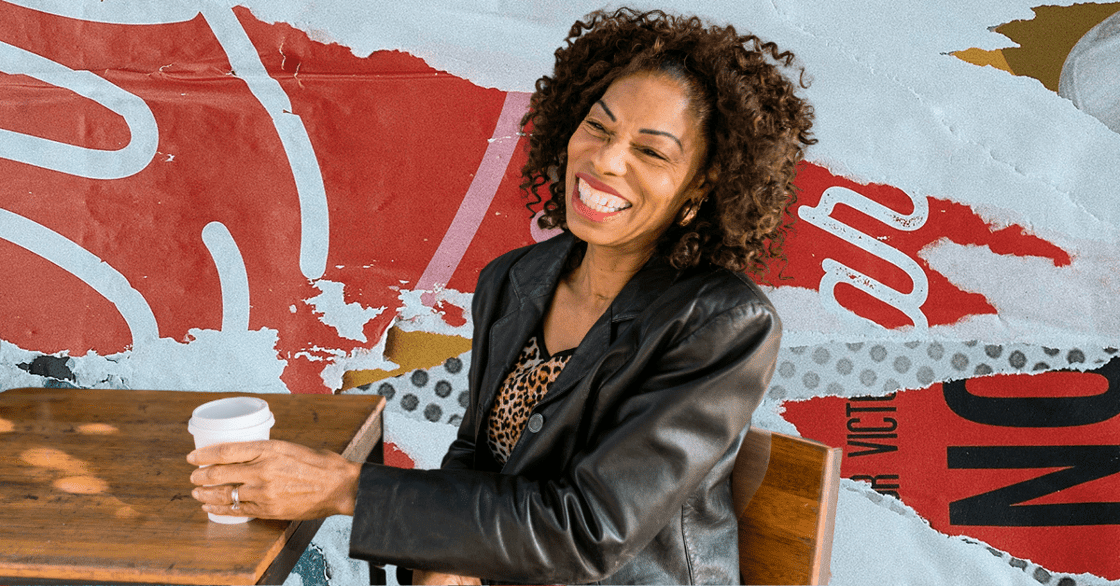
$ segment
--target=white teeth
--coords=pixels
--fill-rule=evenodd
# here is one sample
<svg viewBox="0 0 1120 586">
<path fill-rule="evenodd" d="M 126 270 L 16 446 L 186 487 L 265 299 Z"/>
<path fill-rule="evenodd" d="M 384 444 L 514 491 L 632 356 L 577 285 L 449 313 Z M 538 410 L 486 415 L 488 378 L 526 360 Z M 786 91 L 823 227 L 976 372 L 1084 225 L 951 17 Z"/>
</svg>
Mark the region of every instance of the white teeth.
<svg viewBox="0 0 1120 586">
<path fill-rule="evenodd" d="M 630 207 L 629 202 L 619 197 L 594 189 L 589 186 L 582 180 L 577 180 L 578 184 L 578 191 L 580 199 L 584 204 L 596 211 L 603 213 L 612 213 Z"/>
</svg>

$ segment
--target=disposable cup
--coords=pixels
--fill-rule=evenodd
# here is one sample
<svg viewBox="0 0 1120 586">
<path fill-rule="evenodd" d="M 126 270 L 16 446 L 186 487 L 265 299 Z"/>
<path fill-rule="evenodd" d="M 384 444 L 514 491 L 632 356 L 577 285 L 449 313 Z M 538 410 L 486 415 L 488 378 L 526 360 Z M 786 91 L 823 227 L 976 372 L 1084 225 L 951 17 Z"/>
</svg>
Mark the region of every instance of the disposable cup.
<svg viewBox="0 0 1120 586">
<path fill-rule="evenodd" d="M 270 439 L 270 429 L 275 421 L 266 401 L 257 397 L 245 396 L 237 396 L 208 402 L 195 409 L 188 424 L 188 430 L 194 437 L 196 449 L 215 444 L 234 442 L 244 442 Z M 231 524 L 248 522 L 252 517 L 227 516 L 208 513 L 209 519 L 215 523 Z"/>
</svg>

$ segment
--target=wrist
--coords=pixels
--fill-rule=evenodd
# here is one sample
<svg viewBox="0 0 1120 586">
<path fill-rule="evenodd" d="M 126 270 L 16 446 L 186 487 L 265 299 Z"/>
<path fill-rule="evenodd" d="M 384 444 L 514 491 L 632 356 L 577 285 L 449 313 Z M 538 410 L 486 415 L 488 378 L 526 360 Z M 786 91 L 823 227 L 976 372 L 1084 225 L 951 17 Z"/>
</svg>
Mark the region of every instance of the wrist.
<svg viewBox="0 0 1120 586">
<path fill-rule="evenodd" d="M 355 508 L 358 489 L 362 467 L 361 463 L 347 461 L 343 472 L 344 480 L 340 492 L 337 505 L 338 514 L 353 516 Z"/>
</svg>

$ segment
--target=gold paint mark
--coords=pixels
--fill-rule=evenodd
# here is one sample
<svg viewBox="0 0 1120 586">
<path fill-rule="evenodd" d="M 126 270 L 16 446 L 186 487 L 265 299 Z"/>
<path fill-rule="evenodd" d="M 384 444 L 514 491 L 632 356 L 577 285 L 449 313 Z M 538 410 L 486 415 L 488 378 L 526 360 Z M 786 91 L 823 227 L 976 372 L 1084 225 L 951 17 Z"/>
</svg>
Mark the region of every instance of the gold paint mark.
<svg viewBox="0 0 1120 586">
<path fill-rule="evenodd" d="M 953 53 L 958 58 L 979 65 L 991 65 L 1018 75 L 1035 78 L 1050 90 L 1057 92 L 1062 66 L 1074 46 L 1088 31 L 1108 17 L 1120 10 L 1120 3 L 1085 3 L 1068 6 L 1040 6 L 1033 8 L 1035 15 L 1031 20 L 1017 20 L 998 26 L 995 30 L 1020 45 L 996 51 L 985 51 L 975 48 Z M 1003 61 L 1008 67 L 1001 67 L 996 63 L 997 57 L 982 54 L 999 53 L 998 59 Z"/>
<path fill-rule="evenodd" d="M 440 365 L 449 358 L 458 356 L 470 350 L 472 340 L 462 337 L 420 332 L 406 332 L 394 327 L 386 331 L 385 358 L 400 366 L 392 371 L 379 370 L 349 371 L 344 373 L 342 391 L 408 373 L 413 370 L 430 368 Z"/>
<path fill-rule="evenodd" d="M 58 479 L 52 484 L 56 489 L 73 494 L 97 494 L 106 492 L 109 486 L 107 482 L 99 478 L 91 476 L 76 476 Z"/>
<path fill-rule="evenodd" d="M 84 424 L 77 427 L 77 431 L 82 434 L 93 435 L 105 435 L 115 433 L 119 431 L 115 426 L 107 424 L 95 423 L 88 424 Z"/>
<path fill-rule="evenodd" d="M 1002 50 L 998 50 L 988 51 L 976 48 L 972 48 L 962 51 L 953 52 L 952 55 L 962 60 L 975 65 L 982 66 L 991 66 L 1010 73 L 1014 73 L 1003 54 Z"/>
</svg>

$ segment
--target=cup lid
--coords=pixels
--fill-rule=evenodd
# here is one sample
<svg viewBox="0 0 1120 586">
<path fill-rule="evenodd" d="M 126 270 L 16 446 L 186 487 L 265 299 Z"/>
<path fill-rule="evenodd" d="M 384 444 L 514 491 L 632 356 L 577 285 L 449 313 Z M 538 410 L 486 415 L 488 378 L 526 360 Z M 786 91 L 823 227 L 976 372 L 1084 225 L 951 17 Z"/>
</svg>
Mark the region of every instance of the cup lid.
<svg viewBox="0 0 1120 586">
<path fill-rule="evenodd" d="M 267 422 L 271 424 L 272 414 L 266 401 L 257 397 L 239 396 L 220 399 L 205 403 L 194 409 L 192 416 L 189 422 L 189 427 L 203 430 L 216 431 L 223 431 L 248 428 Z"/>
</svg>

